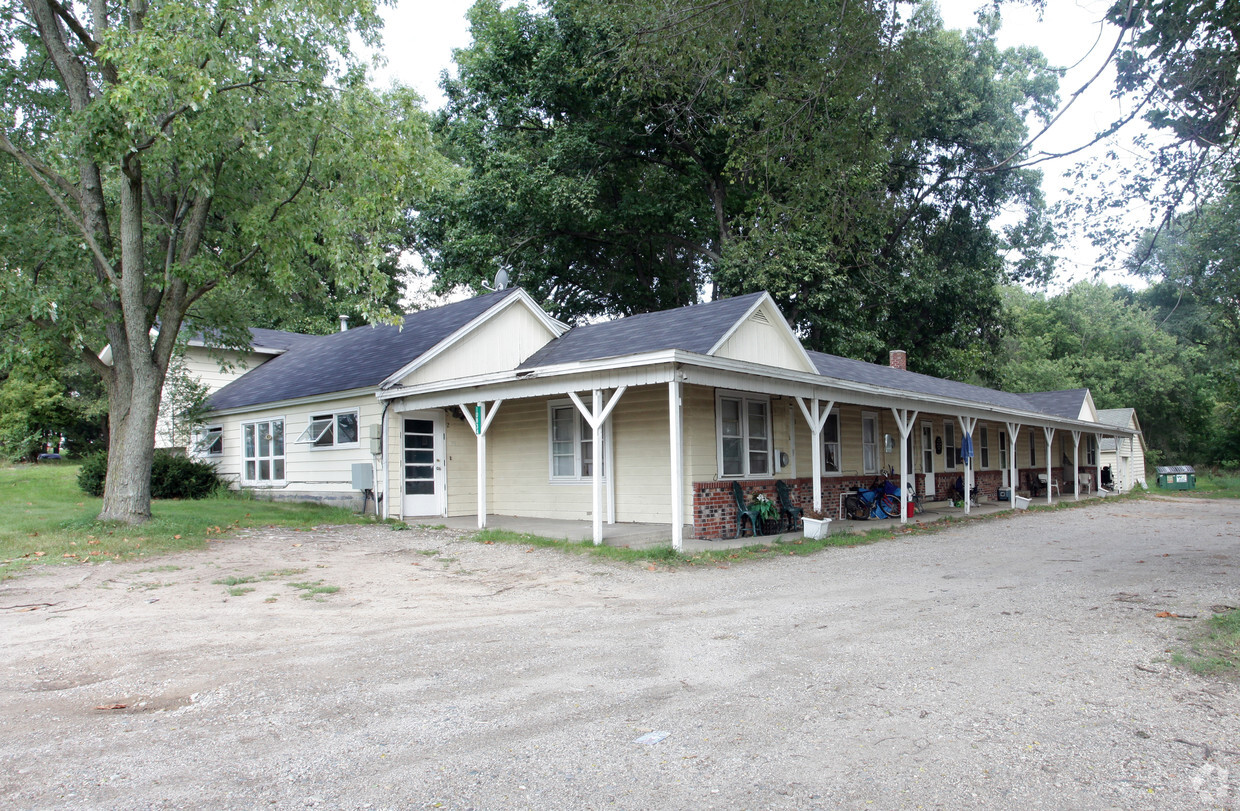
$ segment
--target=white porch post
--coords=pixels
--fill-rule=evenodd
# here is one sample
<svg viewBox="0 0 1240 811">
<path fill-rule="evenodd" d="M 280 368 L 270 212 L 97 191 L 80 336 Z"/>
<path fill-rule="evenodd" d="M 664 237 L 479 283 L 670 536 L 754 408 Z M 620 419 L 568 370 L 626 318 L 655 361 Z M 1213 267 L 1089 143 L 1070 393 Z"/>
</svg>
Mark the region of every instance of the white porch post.
<svg viewBox="0 0 1240 811">
<path fill-rule="evenodd" d="M 684 522 L 683 509 L 684 500 L 683 491 L 683 473 L 682 410 L 681 382 L 675 375 L 668 385 L 670 456 L 670 486 L 672 522 L 672 542 L 674 551 L 681 552 L 683 548 L 683 526 Z"/>
<path fill-rule="evenodd" d="M 465 417 L 466 421 L 472 425 L 476 433 L 477 445 L 477 525 L 479 529 L 485 528 L 487 511 L 486 488 L 486 434 L 503 401 L 496 399 L 489 410 L 485 401 L 476 402 L 472 415 L 464 403 L 458 406 Z"/>
<path fill-rule="evenodd" d="M 796 401 L 809 426 L 811 433 L 811 454 L 813 473 L 813 510 L 822 513 L 821 479 L 822 475 L 822 447 L 821 434 L 824 426 L 835 404 L 835 400 L 828 401 L 825 410 L 820 408 L 820 401 L 815 395 L 811 404 L 807 406 L 805 399 L 797 396 Z"/>
<path fill-rule="evenodd" d="M 914 425 L 919 412 L 892 407 L 891 411 L 901 435 L 901 462 L 899 479 L 901 496 L 900 507 L 900 523 L 907 524 L 907 506 L 909 502 L 909 490 L 916 478 L 909 471 L 910 466 L 908 456 L 908 438 Z"/>
<path fill-rule="evenodd" d="M 1079 501 L 1080 494 L 1079 479 L 1079 443 L 1081 436 L 1081 431 L 1073 429 L 1072 433 L 1074 445 L 1073 464 L 1074 494 L 1075 501 Z"/>
<path fill-rule="evenodd" d="M 972 485 L 973 479 L 973 457 L 971 456 L 965 459 L 964 472 L 964 489 L 963 498 L 965 515 L 970 515 Z M 972 435 L 978 419 L 974 417 L 957 416 L 962 430 L 962 440 L 967 436 L 972 449 Z"/>
<path fill-rule="evenodd" d="M 1008 430 L 1009 448 L 1010 480 L 1009 494 L 1010 498 L 1010 507 L 1015 510 L 1015 503 L 1018 478 L 1018 467 L 1016 457 L 1016 445 L 1021 426 L 1019 423 L 1006 422 L 1006 426 Z"/>
<path fill-rule="evenodd" d="M 1043 429 L 1046 442 L 1046 465 L 1047 475 L 1046 498 L 1047 504 L 1051 505 L 1051 483 L 1053 478 L 1052 473 L 1052 440 L 1056 430 L 1052 427 L 1044 427 Z"/>
<path fill-rule="evenodd" d="M 1125 491 L 1124 486 L 1124 466 L 1121 443 L 1122 439 L 1120 435 L 1116 435 L 1114 438 L 1116 464 L 1116 469 L 1113 473 L 1113 477 L 1117 493 L 1121 494 Z"/>
<path fill-rule="evenodd" d="M 577 393 L 570 391 L 569 396 L 580 413 L 590 426 L 592 431 L 592 472 L 591 476 L 592 490 L 592 507 L 593 541 L 595 545 L 602 545 L 602 470 L 603 450 L 601 437 L 603 427 L 628 386 L 621 386 L 614 393 L 608 402 L 604 406 L 601 389 L 593 389 L 591 408 L 587 409 Z"/>
</svg>

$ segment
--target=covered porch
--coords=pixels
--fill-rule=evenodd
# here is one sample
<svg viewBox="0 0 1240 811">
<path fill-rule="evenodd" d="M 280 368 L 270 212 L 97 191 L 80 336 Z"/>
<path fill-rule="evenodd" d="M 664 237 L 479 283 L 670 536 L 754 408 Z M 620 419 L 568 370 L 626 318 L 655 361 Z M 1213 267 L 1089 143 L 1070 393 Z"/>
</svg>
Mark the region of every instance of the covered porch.
<svg viewBox="0 0 1240 811">
<path fill-rule="evenodd" d="M 485 523 L 487 529 L 500 530 L 577 543 L 594 541 L 594 523 L 590 520 L 571 520 L 488 514 Z M 601 542 L 609 546 L 641 549 L 674 544 L 671 524 L 635 522 L 604 523 Z M 896 529 L 904 523 L 911 526 L 928 525 L 948 519 L 967 516 L 964 508 L 945 503 L 934 503 L 905 523 L 896 518 L 859 521 L 832 520 L 830 534 L 862 534 L 877 529 Z M 686 554 L 792 541 L 801 537 L 800 530 L 753 537 L 714 539 L 696 539 L 692 524 L 682 527 L 682 552 Z M 477 514 L 425 519 L 429 522 L 456 530 L 477 530 L 479 526 Z M 1012 510 L 1008 502 L 985 501 L 971 506 L 968 516 L 984 516 Z M 1069 494 L 1062 497 L 1052 495 L 1050 505 L 1056 505 L 1062 501 L 1075 502 L 1076 498 Z M 1080 501 L 1102 499 L 1097 492 L 1080 496 Z M 1033 500 L 1033 506 L 1046 506 L 1045 497 Z"/>
</svg>

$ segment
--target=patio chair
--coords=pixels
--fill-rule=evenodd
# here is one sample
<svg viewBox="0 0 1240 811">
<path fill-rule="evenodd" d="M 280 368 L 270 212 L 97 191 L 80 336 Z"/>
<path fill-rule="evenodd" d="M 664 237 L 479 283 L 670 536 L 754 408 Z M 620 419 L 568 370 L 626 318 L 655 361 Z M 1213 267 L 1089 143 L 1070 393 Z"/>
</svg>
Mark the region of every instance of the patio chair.
<svg viewBox="0 0 1240 811">
<path fill-rule="evenodd" d="M 1054 490 L 1057 496 L 1061 496 L 1060 485 L 1058 481 L 1052 480 L 1048 482 L 1048 476 L 1045 474 L 1038 474 L 1037 477 L 1039 483 L 1043 490 Z"/>
<path fill-rule="evenodd" d="M 739 482 L 733 481 L 732 485 L 733 495 L 737 506 L 736 529 L 736 539 L 743 536 L 743 519 L 748 518 L 750 523 L 752 536 L 757 537 L 757 522 L 759 518 L 757 510 L 746 505 L 745 496 Z"/>
<path fill-rule="evenodd" d="M 781 521 L 787 516 L 787 529 L 792 530 L 797 528 L 803 516 L 803 509 L 794 505 L 786 482 L 782 480 L 777 480 L 776 484 L 777 498 Z"/>
</svg>

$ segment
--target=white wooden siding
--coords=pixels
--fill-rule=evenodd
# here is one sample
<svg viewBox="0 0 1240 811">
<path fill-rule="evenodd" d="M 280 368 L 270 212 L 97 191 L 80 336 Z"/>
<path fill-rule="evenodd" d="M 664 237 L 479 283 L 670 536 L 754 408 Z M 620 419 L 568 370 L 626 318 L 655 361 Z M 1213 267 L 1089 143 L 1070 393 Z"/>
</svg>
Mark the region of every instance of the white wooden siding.
<svg viewBox="0 0 1240 811">
<path fill-rule="evenodd" d="M 285 479 L 282 485 L 254 485 L 255 489 L 267 489 L 285 493 L 358 493 L 352 486 L 352 464 L 357 463 L 373 463 L 375 459 L 370 452 L 370 427 L 379 423 L 381 406 L 373 396 L 358 395 L 353 397 L 307 405 L 278 407 L 225 416 L 211 422 L 223 426 L 223 454 L 218 457 L 206 457 L 229 482 L 233 489 L 241 488 L 242 458 L 241 423 L 283 418 L 285 441 Z M 299 444 L 294 441 L 308 426 L 312 415 L 354 410 L 358 410 L 358 444 L 342 448 L 317 448 L 309 444 Z M 376 480 L 376 489 L 382 485 Z"/>
<path fill-rule="evenodd" d="M 809 372 L 815 371 L 807 365 L 802 349 L 797 345 L 784 327 L 781 319 L 764 306 L 755 311 L 713 354 L 720 357 Z"/>
<path fill-rule="evenodd" d="M 244 353 L 231 350 L 212 350 L 199 346 L 188 346 L 180 360 L 186 374 L 204 385 L 208 393 L 213 393 L 243 374 L 268 360 L 274 356 L 255 353 Z M 185 437 L 176 435 L 184 432 L 175 430 L 169 399 L 169 384 L 165 383 L 155 437 L 155 448 L 184 447 Z"/>
<path fill-rule="evenodd" d="M 509 370 L 515 368 L 554 337 L 546 325 L 525 307 L 518 303 L 503 310 L 417 369 L 401 381 L 401 385 L 408 386 Z"/>
</svg>

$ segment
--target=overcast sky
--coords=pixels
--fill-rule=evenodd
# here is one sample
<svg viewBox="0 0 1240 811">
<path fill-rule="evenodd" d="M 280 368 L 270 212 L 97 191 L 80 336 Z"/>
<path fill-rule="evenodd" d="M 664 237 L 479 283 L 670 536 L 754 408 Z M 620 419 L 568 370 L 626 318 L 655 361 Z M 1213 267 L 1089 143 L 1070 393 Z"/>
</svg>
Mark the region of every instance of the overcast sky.
<svg viewBox="0 0 1240 811">
<path fill-rule="evenodd" d="M 441 71 L 452 68 L 452 49 L 467 46 L 470 40 L 465 14 L 472 0 L 398 0 L 396 6 L 385 8 L 385 56 L 388 63 L 378 74 L 379 83 L 395 81 L 414 87 L 427 101 L 428 108 L 437 108 L 444 102 L 438 86 Z M 1047 0 L 1043 18 L 1027 7 L 1005 6 L 999 40 L 1002 47 L 1026 44 L 1037 46 L 1053 65 L 1069 69 L 1060 84 L 1060 95 L 1065 101 L 1099 69 L 1119 32 L 1100 23 L 1111 0 Z M 1122 110 L 1108 97 L 1114 77 L 1109 68 L 1054 126 L 1035 148 L 1057 153 L 1080 146 L 1117 117 Z M 1076 244 L 1061 252 L 1058 269 L 1060 285 L 1091 275 L 1095 255 L 1092 248 Z M 1063 178 L 1084 155 L 1042 163 L 1044 190 L 1049 201 L 1057 201 L 1075 192 Z M 975 22 L 976 9 L 987 4 L 972 0 L 945 0 L 938 6 L 948 28 L 964 28 Z M 1120 281 L 1122 274 L 1105 274 L 1107 281 Z M 1102 154 L 1102 145 L 1085 154 Z"/>
</svg>

